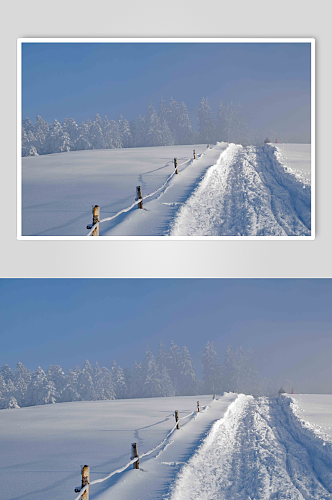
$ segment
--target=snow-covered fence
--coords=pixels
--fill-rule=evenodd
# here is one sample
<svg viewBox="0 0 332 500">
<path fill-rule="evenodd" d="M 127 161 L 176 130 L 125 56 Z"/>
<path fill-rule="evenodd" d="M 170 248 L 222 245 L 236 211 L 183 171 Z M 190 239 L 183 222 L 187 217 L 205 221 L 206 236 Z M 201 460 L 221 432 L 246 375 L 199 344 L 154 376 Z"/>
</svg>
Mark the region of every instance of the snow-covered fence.
<svg viewBox="0 0 332 500">
<path fill-rule="evenodd" d="M 177 163 L 177 158 L 174 158 L 174 164 L 175 168 L 171 175 L 166 179 L 165 183 L 152 193 L 142 196 L 141 187 L 139 186 L 135 189 L 139 189 L 139 196 L 136 190 L 136 198 L 134 203 L 128 207 L 118 212 L 111 217 L 109 217 L 99 220 L 100 211 L 100 207 L 97 205 L 94 206 L 93 211 L 93 218 L 92 225 L 87 225 L 87 229 L 90 230 L 87 236 L 99 236 L 99 230 L 100 224 L 104 222 L 113 220 L 120 215 L 129 211 L 139 204 L 139 208 L 143 208 L 143 200 L 144 200 L 153 196 L 163 189 L 167 185 L 174 175 L 178 173 L 178 167 L 179 167 L 187 163 L 189 164 L 193 159 L 188 159 L 184 162 L 180 164 Z M 193 156 L 196 160 L 196 153 L 193 149 Z M 199 157 L 203 155 L 203 153 L 197 156 Z"/>
<path fill-rule="evenodd" d="M 176 424 L 172 428 L 163 440 L 157 446 L 150 450 L 140 455 L 138 453 L 137 447 L 137 443 L 132 443 L 131 448 L 131 456 L 130 460 L 127 464 L 120 468 L 112 472 L 103 478 L 97 479 L 91 482 L 90 481 L 90 469 L 88 465 L 83 466 L 81 471 L 82 475 L 82 486 L 79 488 L 75 488 L 75 492 L 79 493 L 74 500 L 89 500 L 89 491 L 90 487 L 94 484 L 101 483 L 107 480 L 113 476 L 122 472 L 129 468 L 132 464 L 134 469 L 139 469 L 139 460 L 144 457 L 149 456 L 163 446 L 168 439 L 175 430 L 176 429 L 180 429 L 180 425 L 179 421 L 183 420 L 188 418 L 196 413 L 196 410 L 184 416 L 179 418 L 178 412 L 176 409 L 175 416 Z M 209 407 L 207 406 L 203 409 L 205 410 Z"/>
</svg>

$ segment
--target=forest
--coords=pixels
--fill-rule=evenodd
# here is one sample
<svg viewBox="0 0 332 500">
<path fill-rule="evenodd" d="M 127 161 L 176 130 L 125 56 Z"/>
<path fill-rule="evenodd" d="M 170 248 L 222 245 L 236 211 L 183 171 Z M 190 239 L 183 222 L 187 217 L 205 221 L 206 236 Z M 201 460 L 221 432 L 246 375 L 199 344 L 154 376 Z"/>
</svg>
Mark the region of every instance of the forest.
<svg viewBox="0 0 332 500">
<path fill-rule="evenodd" d="M 141 398 L 196 395 L 201 394 L 218 394 L 231 391 L 257 395 L 275 395 L 279 387 L 270 380 L 261 378 L 251 352 L 240 347 L 234 350 L 229 346 L 225 352 L 224 363 L 220 363 L 213 342 L 207 342 L 202 353 L 202 381 L 197 377 L 192 359 L 186 346 L 181 348 L 172 341 L 168 350 L 162 341 L 155 357 L 148 346 L 144 358 L 140 363 L 135 361 L 134 365 L 123 369 L 114 361 L 110 368 L 102 367 L 96 362 L 93 368 L 87 359 L 82 369 L 77 366 L 65 373 L 60 365 L 50 365 L 46 372 L 39 366 L 33 373 L 20 362 L 13 373 L 7 364 L 0 369 L 0 409 L 15 408 L 61 402 L 105 400 L 133 398 Z"/>
<path fill-rule="evenodd" d="M 197 115 L 198 125 L 198 132 L 193 128 L 185 102 L 177 103 L 172 97 L 168 105 L 162 97 L 157 111 L 151 102 L 145 115 L 139 117 L 135 120 L 128 121 L 121 114 L 118 121 L 108 119 L 106 115 L 103 120 L 97 113 L 93 121 L 89 119 L 78 126 L 74 118 L 65 118 L 62 124 L 56 119 L 50 125 L 41 116 L 37 116 L 34 125 L 27 116 L 22 122 L 22 157 L 82 150 L 146 147 L 212 143 L 219 141 L 226 141 L 246 144 L 250 142 L 246 121 L 242 113 L 240 105 L 235 105 L 231 102 L 225 106 L 221 100 L 216 113 L 212 112 L 208 101 L 205 97 L 200 102 Z"/>
</svg>

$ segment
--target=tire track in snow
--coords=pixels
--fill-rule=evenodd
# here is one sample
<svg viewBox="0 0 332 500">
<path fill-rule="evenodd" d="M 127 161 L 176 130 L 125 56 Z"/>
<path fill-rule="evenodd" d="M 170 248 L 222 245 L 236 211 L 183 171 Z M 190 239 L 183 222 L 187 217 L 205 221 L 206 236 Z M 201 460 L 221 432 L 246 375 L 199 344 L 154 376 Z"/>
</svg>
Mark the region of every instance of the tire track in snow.
<svg viewBox="0 0 332 500">
<path fill-rule="evenodd" d="M 332 473 L 323 468 L 317 473 L 308 449 L 293 437 L 282 410 L 276 401 L 263 398 L 256 400 L 250 396 L 241 396 L 231 405 L 225 416 L 215 424 L 207 438 L 178 476 L 171 494 L 168 498 L 172 500 L 299 500 L 332 500 L 332 493 L 324 485 L 331 481 Z M 321 472 L 329 477 L 322 478 Z"/>
<path fill-rule="evenodd" d="M 220 235 L 231 236 L 288 236 L 310 235 L 310 192 L 309 187 L 304 196 L 299 189 L 300 184 L 296 179 L 292 182 L 288 178 L 283 181 L 282 169 L 278 169 L 263 148 L 251 146 L 230 145 L 226 152 L 215 166 L 211 167 L 199 185 L 188 200 L 180 209 L 174 221 L 170 232 L 171 236 L 216 236 Z"/>
</svg>

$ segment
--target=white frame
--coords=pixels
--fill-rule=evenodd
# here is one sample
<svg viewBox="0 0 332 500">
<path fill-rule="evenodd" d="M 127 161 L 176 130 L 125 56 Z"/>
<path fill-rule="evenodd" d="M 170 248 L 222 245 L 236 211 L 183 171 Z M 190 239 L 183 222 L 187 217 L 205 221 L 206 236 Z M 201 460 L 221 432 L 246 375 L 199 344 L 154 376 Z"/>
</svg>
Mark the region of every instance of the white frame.
<svg viewBox="0 0 332 500">
<path fill-rule="evenodd" d="M 241 239 L 248 240 L 286 240 L 290 241 L 299 240 L 315 240 L 315 234 L 315 38 L 310 38 L 17 38 L 17 45 L 17 240 L 83 240 L 96 241 L 119 240 L 162 240 L 166 241 L 173 240 L 237 240 Z M 311 43 L 311 49 L 311 236 L 305 236 L 102 236 L 98 237 L 76 236 L 22 236 L 22 177 L 21 138 L 22 116 L 22 74 L 21 70 L 22 58 L 22 52 L 21 48 L 23 43 Z"/>
</svg>

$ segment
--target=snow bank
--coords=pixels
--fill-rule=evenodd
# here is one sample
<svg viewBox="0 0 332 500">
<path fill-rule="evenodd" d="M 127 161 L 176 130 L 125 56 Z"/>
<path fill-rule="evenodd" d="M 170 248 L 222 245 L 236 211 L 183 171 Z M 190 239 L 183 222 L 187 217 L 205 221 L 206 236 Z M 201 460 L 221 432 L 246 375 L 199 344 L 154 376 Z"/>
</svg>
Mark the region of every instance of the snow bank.
<svg viewBox="0 0 332 500">
<path fill-rule="evenodd" d="M 332 492 L 332 479 L 331 475 L 332 463 L 332 395 L 299 395 L 294 397 L 287 395 L 282 395 L 278 398 L 278 402 L 284 413 L 287 423 L 294 438 L 306 448 L 311 458 L 313 467 L 316 473 L 320 478 L 325 487 Z"/>
</svg>

